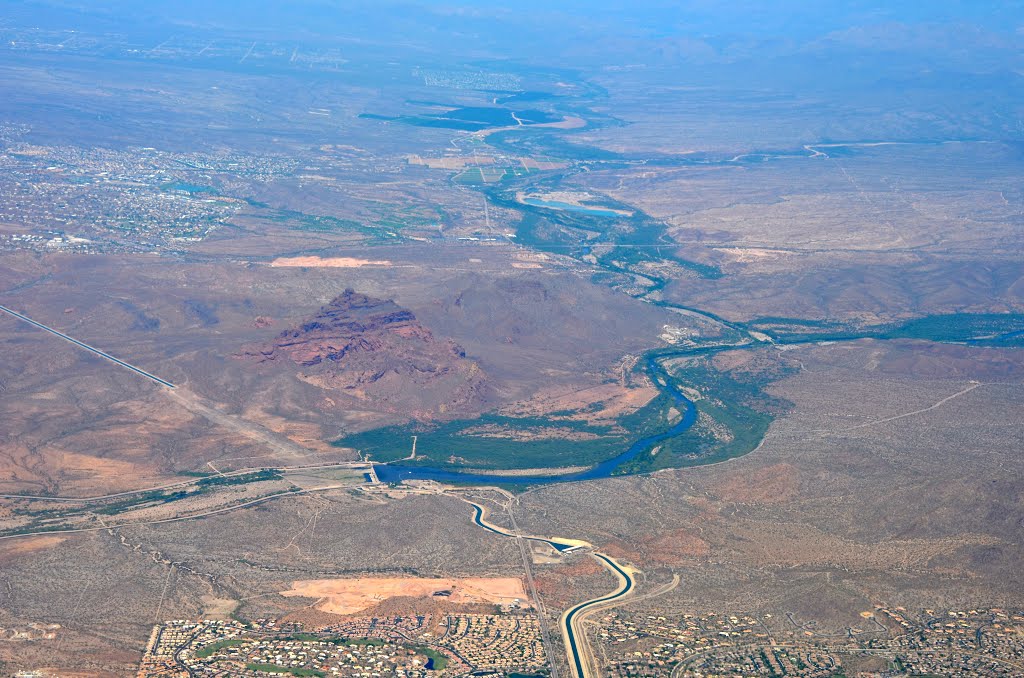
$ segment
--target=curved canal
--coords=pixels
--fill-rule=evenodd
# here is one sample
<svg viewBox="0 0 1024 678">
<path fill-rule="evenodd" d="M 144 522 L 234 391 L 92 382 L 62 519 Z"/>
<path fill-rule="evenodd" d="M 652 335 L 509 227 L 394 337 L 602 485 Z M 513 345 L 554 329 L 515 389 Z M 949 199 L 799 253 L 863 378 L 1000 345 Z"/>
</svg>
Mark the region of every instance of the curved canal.
<svg viewBox="0 0 1024 678">
<path fill-rule="evenodd" d="M 587 610 L 621 598 L 627 595 L 634 589 L 635 581 L 629 571 L 607 555 L 594 551 L 589 554 L 620 579 L 620 584 L 612 593 L 576 605 L 565 612 L 559 619 L 568 659 L 577 678 L 586 678 L 591 674 L 587 669 L 588 663 L 583 646 L 586 640 L 582 638 L 583 630 L 577 631 L 574 627 L 574 623 L 579 616 Z M 474 509 L 473 523 L 488 531 L 505 537 L 518 538 L 541 542 L 551 546 L 561 553 L 586 545 L 586 542 L 571 543 L 571 540 L 560 541 L 555 539 L 526 535 L 521 535 L 506 531 L 485 521 L 485 510 L 482 506 L 465 499 Z"/>
<path fill-rule="evenodd" d="M 574 620 L 583 612 L 591 607 L 598 606 L 625 596 L 633 590 L 635 582 L 628 571 L 611 558 L 595 551 L 592 555 L 621 578 L 622 582 L 619 588 L 611 594 L 579 604 L 567 611 L 562 618 L 562 629 L 568 654 L 577 678 L 586 678 L 589 674 L 580 646 L 583 641 L 578 637 L 573 625 Z"/>
<path fill-rule="evenodd" d="M 504 531 L 497 527 L 488 523 L 484 522 L 484 507 L 468 501 L 474 508 L 475 512 L 473 522 L 484 529 L 493 533 L 508 537 L 518 538 L 522 538 L 547 544 L 551 546 L 559 552 L 564 552 L 570 550 L 579 546 L 579 544 L 568 543 L 541 537 L 518 535 Z"/>
</svg>

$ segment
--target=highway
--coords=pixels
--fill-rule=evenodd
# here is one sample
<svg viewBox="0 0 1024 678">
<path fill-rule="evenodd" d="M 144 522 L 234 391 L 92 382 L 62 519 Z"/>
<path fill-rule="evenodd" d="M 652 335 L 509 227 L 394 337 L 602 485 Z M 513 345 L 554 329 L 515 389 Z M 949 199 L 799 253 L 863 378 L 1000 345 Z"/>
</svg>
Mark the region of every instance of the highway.
<svg viewBox="0 0 1024 678">
<path fill-rule="evenodd" d="M 308 459 L 315 456 L 314 452 L 296 443 L 285 436 L 271 431 L 263 426 L 223 412 L 208 404 L 199 396 L 177 387 L 172 383 L 101 350 L 4 306 L 0 305 L 0 311 L 37 328 L 52 334 L 167 388 L 164 392 L 188 410 L 205 418 L 213 423 L 223 426 L 263 444 L 280 455 L 297 459 Z"/>
<path fill-rule="evenodd" d="M 203 481 L 206 477 L 197 477 L 191 479 L 163 485 L 152 486 L 110 494 L 77 497 L 71 496 L 38 495 L 16 494 L 0 494 L 0 499 L 31 500 L 40 500 L 52 502 L 79 503 L 84 503 L 122 498 L 157 491 L 179 489 L 195 485 Z M 266 470 L 273 470 L 283 474 L 330 469 L 351 469 L 368 473 L 372 470 L 372 465 L 360 461 L 344 462 L 296 466 L 260 467 L 250 467 L 223 472 L 218 472 L 220 477 L 229 478 Z"/>
<path fill-rule="evenodd" d="M 311 488 L 289 490 L 248 500 L 240 503 L 222 507 L 194 514 L 177 516 L 167 518 L 119 523 L 111 525 L 102 524 L 97 527 L 71 528 L 65 529 L 48 529 L 16 534 L 0 535 L 0 540 L 11 540 L 41 535 L 51 535 L 94 532 L 136 526 L 166 524 L 199 519 L 234 511 L 279 498 L 340 489 L 348 489 L 352 485 L 342 484 Z"/>
<path fill-rule="evenodd" d="M 163 392 L 170 398 L 188 410 L 203 417 L 213 423 L 224 427 L 260 443 L 279 455 L 297 460 L 306 460 L 317 457 L 315 452 L 296 443 L 286 436 L 275 432 L 260 424 L 246 420 L 241 417 L 222 412 L 200 396 L 183 387 Z"/>
<path fill-rule="evenodd" d="M 172 389 L 176 388 L 174 384 L 115 357 L 103 351 L 78 340 L 61 332 L 36 321 L 22 314 L 0 305 L 0 310 L 22 321 L 59 337 L 79 347 L 117 364 L 157 383 Z"/>
</svg>

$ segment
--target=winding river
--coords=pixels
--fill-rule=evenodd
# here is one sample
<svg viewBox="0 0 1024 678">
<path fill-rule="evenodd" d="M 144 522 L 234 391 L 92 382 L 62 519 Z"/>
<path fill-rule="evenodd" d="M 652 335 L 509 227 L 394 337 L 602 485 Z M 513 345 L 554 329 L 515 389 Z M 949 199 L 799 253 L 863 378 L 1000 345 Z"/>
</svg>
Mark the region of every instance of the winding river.
<svg viewBox="0 0 1024 678">
<path fill-rule="evenodd" d="M 669 396 L 683 415 L 680 420 L 663 431 L 640 438 L 619 454 L 581 472 L 547 475 L 513 475 L 458 471 L 450 468 L 394 464 L 375 464 L 376 478 L 385 483 L 419 480 L 475 485 L 533 485 L 572 482 L 606 478 L 621 472 L 622 467 L 661 442 L 685 432 L 697 421 L 697 408 L 678 388 L 659 361 L 666 358 L 709 354 L 724 350 L 762 346 L 766 336 L 752 332 L 741 323 L 731 322 L 711 312 L 665 301 L 655 295 L 671 281 L 669 277 L 623 265 L 611 257 L 596 257 L 596 265 L 608 273 L 647 280 L 649 287 L 636 299 L 685 315 L 695 315 L 722 328 L 736 343 L 656 349 L 648 352 L 645 358 L 648 377 L 663 393 Z M 497 189 L 484 191 L 484 201 L 512 210 L 557 211 L 626 218 L 632 221 L 638 234 L 626 245 L 651 248 L 657 256 L 696 271 L 700 276 L 719 277 L 722 273 L 716 268 L 682 259 L 672 253 L 681 246 L 668 237 L 665 224 L 636 210 L 625 216 L 617 211 L 532 198 L 519 201 Z M 825 152 L 806 146 L 801 149 L 783 152 L 755 153 L 727 158 L 695 157 L 657 159 L 660 165 L 730 165 L 826 156 Z M 827 340 L 881 339 L 901 337 L 886 335 L 883 328 L 865 331 L 840 332 L 833 338 L 824 329 L 820 335 L 801 337 L 770 337 L 771 344 L 804 344 Z M 1024 336 L 1019 324 L 1011 323 L 984 338 L 962 337 L 958 342 L 981 345 L 1018 340 Z M 647 164 L 651 159 L 615 157 L 606 161 L 589 161 L 562 173 L 539 180 L 546 191 L 591 162 Z M 501 135 L 487 139 L 490 146 L 517 153 L 523 151 Z M 542 239 L 535 242 L 517 232 L 518 244 L 542 250 L 553 244 Z M 594 241 L 582 240 L 574 245 L 579 250 L 574 257 L 590 254 Z M 597 243 L 614 248 L 623 245 L 604 232 Z M 820 147 L 832 149 L 860 144 L 834 144 Z M 914 337 L 948 342 L 935 327 L 940 337 Z M 537 189 L 528 183 L 517 188 L 524 191 Z M 558 148 L 552 147 L 547 155 L 558 156 Z M 587 224 L 573 224 L 583 230 L 594 227 Z"/>
<path fill-rule="evenodd" d="M 679 421 L 664 431 L 638 439 L 625 451 L 584 471 L 551 476 L 520 476 L 478 473 L 466 473 L 439 468 L 403 466 L 384 464 L 374 465 L 378 480 L 387 483 L 397 483 L 409 480 L 428 480 L 451 483 L 493 485 L 526 484 L 535 485 L 588 480 L 610 477 L 618 468 L 664 440 L 678 435 L 690 428 L 697 419 L 697 407 L 678 388 L 655 357 L 647 357 L 647 369 L 653 381 L 672 397 L 675 403 L 683 413 Z"/>
</svg>

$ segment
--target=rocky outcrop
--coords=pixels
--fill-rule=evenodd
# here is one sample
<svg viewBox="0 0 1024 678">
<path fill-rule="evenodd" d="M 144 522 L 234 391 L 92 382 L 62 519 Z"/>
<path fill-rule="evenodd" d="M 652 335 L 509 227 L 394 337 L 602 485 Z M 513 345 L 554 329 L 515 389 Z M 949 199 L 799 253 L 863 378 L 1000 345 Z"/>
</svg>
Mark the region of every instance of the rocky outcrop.
<svg viewBox="0 0 1024 678">
<path fill-rule="evenodd" d="M 257 363 L 285 364 L 297 367 L 299 379 L 325 389 L 340 391 L 384 411 L 408 414 L 421 419 L 448 416 L 477 409 L 486 399 L 487 381 L 483 372 L 458 344 L 450 340 L 436 338 L 430 330 L 418 322 L 414 314 L 391 301 L 374 298 L 348 289 L 324 307 L 310 320 L 282 332 L 269 345 L 245 352 L 242 357 Z"/>
</svg>

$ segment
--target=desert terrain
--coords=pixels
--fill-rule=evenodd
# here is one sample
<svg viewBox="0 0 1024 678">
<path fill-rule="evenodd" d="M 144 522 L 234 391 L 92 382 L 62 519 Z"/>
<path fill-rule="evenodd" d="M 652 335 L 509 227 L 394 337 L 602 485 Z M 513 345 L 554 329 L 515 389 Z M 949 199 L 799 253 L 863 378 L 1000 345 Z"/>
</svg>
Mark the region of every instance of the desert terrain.
<svg viewBox="0 0 1024 678">
<path fill-rule="evenodd" d="M 0 201 L 0 672 L 10 676 L 189 676 L 188 660 L 234 676 L 317 675 L 370 658 L 422 678 L 491 674 L 559 678 L 731 675 L 1021 675 L 1024 671 L 1024 483 L 1024 266 L 1020 63 L 1019 13 L 960 14 L 971 30 L 909 17 L 879 25 L 842 11 L 793 28 L 754 10 L 725 35 L 692 6 L 667 22 L 655 7 L 526 8 L 510 16 L 494 8 L 363 7 L 343 17 L 301 2 L 271 21 L 259 10 L 228 17 L 211 4 L 185 19 L 165 2 L 110 13 L 39 0 L 14 2 L 0 29 Z"/>
</svg>

